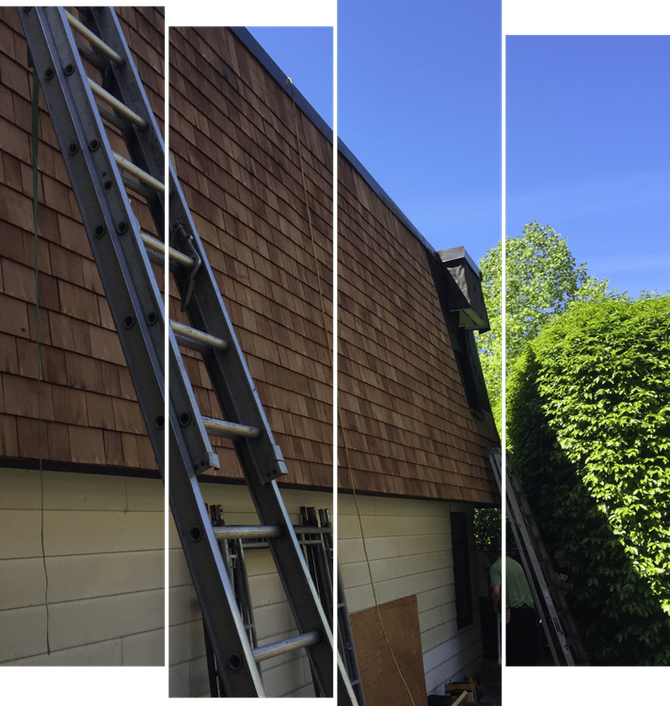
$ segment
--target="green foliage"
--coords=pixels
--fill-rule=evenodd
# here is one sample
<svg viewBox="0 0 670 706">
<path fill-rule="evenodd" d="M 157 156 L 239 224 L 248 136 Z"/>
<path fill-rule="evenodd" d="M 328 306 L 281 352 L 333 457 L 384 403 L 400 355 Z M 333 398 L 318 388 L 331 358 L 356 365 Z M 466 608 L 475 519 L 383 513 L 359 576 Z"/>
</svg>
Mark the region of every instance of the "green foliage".
<svg viewBox="0 0 670 706">
<path fill-rule="evenodd" d="M 564 311 L 572 301 L 602 299 L 613 295 L 608 290 L 608 280 L 598 280 L 588 276 L 585 264 L 577 266 L 564 238 L 548 225 L 543 227 L 534 221 L 525 226 L 521 236 L 514 238 L 508 236 L 506 240 L 506 375 L 528 341 L 532 340 L 555 316 Z M 478 264 L 482 274 L 482 286 L 491 329 L 477 336 L 481 362 L 494 415 L 498 421 L 500 417 L 502 354 L 502 242 L 492 248 Z"/>
<path fill-rule="evenodd" d="M 476 550 L 482 550 L 486 551 L 490 549 L 491 542 L 494 537 L 501 535 L 501 508 L 497 507 L 491 507 L 487 508 L 476 508 L 474 514 L 474 524 L 475 546 Z"/>
<path fill-rule="evenodd" d="M 528 345 L 508 378 L 508 444 L 546 544 L 562 544 L 568 552 L 578 598 L 576 615 L 584 627 L 587 646 L 594 664 L 670 664 L 670 297 L 649 296 L 636 302 L 604 300 L 573 304 Z"/>
</svg>

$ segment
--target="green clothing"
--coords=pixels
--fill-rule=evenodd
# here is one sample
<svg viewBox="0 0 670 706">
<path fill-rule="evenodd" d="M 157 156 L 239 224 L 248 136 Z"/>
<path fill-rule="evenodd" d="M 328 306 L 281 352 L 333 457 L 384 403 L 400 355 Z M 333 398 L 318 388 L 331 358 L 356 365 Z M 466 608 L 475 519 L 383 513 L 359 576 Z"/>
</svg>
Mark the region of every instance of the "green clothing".
<svg viewBox="0 0 670 706">
<path fill-rule="evenodd" d="M 506 608 L 515 608 L 526 606 L 535 607 L 531 591 L 522 566 L 516 561 L 506 556 Z M 501 587 L 502 557 L 499 557 L 490 569 L 490 587 L 497 585 Z"/>
</svg>

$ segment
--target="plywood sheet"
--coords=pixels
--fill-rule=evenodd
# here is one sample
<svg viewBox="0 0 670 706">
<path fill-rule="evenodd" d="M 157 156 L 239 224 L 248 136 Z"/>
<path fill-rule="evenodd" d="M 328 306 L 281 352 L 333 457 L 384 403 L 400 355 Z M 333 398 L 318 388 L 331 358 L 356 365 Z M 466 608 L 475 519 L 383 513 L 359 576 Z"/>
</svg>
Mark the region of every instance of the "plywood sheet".
<svg viewBox="0 0 670 706">
<path fill-rule="evenodd" d="M 379 615 L 375 607 L 351 615 L 350 619 L 365 698 L 367 706 L 412 706 L 412 698 L 415 704 L 425 704 L 427 700 L 421 644 L 417 597 L 412 595 L 379 606 Z M 383 633 L 388 637 L 388 644 Z"/>
</svg>

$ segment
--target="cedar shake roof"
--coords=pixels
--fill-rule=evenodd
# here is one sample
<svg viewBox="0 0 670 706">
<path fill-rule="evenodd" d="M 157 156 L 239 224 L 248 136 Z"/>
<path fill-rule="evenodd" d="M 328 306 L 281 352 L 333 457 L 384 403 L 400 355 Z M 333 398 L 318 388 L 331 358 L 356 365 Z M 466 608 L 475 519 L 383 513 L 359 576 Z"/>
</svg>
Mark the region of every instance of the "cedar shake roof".
<svg viewBox="0 0 670 706">
<path fill-rule="evenodd" d="M 313 230 L 309 229 L 296 136 L 292 87 L 245 29 L 170 28 L 170 153 L 271 426 L 286 459 L 289 485 L 332 488 L 332 411 L 333 194 L 332 133 L 296 90 L 301 147 Z M 498 496 L 487 470 L 486 447 L 498 442 L 488 415 L 483 421 L 469 410 L 429 262 L 434 252 L 342 144 L 339 162 L 339 395 L 341 418 L 339 483 L 349 489 L 349 465 L 358 491 L 493 504 Z M 156 465 L 50 121 L 42 108 L 40 150 L 40 256 L 43 445 L 44 467 L 61 462 L 149 471 Z M 0 85 L 0 133 L 12 137 L 1 142 L 0 205 L 0 457 L 35 462 L 37 445 L 37 396 L 30 151 L 30 73 L 26 66 L 26 48 L 16 9 L 0 8 L 0 47 L 3 79 Z M 160 125 L 163 117 L 163 17 L 158 8 L 121 8 L 119 14 Z M 203 365 L 197 355 L 185 350 L 184 359 L 204 415 L 219 416 Z M 232 479 L 241 477 L 236 458 L 229 442 L 214 440 L 223 467 L 209 475 Z M 184 320 L 175 300 L 170 301 L 170 318 Z"/>
</svg>

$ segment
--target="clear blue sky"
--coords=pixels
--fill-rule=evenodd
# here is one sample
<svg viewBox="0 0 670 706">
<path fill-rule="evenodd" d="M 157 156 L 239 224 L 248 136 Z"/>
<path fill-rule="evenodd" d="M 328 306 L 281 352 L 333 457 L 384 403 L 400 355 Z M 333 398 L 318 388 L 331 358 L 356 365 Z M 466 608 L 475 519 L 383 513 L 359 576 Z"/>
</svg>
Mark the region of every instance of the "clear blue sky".
<svg viewBox="0 0 670 706">
<path fill-rule="evenodd" d="M 464 245 L 475 262 L 500 240 L 501 188 L 501 18 L 499 1 L 473 2 L 466 0 L 400 2 L 396 0 L 364 2 L 340 0 L 338 7 L 338 132 L 341 139 L 435 249 Z"/>
<path fill-rule="evenodd" d="M 670 290 L 670 37 L 664 36 L 509 36 L 506 41 L 507 172 L 507 233 L 517 237 L 531 220 L 550 225 L 565 237 L 578 263 L 586 262 L 591 275 L 609 279 L 612 287 L 635 296 L 643 289 Z M 500 238 L 501 64 L 500 3 L 453 0 L 439 5 L 424 1 L 408 6 L 394 2 L 340 0 L 338 19 L 338 135 L 435 249 L 464 245 L 476 261 Z M 332 125 L 332 32 L 329 28 L 251 28 L 252 32 L 328 123 Z"/>
<path fill-rule="evenodd" d="M 524 224 L 533 220 L 550 225 L 565 237 L 578 263 L 586 262 L 590 274 L 609 279 L 612 287 L 636 297 L 641 289 L 670 290 L 670 37 L 666 36 L 562 36 L 526 37 L 507 37 L 507 233 L 513 236 L 520 235 Z"/>
</svg>

